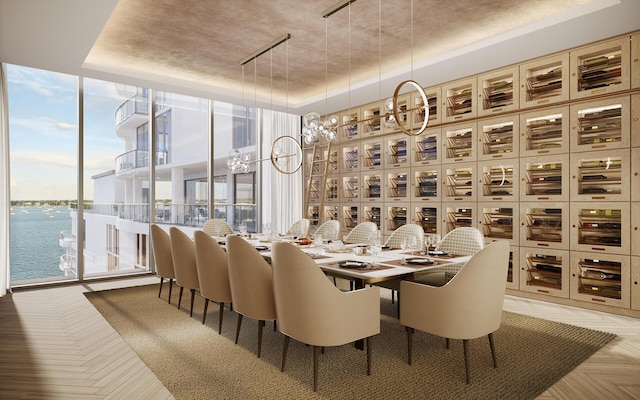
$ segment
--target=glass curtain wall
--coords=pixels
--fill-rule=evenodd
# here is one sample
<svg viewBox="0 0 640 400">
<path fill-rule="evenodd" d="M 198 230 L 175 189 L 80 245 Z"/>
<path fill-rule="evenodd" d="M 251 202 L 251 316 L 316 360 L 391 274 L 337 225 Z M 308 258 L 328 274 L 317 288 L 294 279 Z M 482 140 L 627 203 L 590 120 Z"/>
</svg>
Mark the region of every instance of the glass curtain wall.
<svg viewBox="0 0 640 400">
<path fill-rule="evenodd" d="M 93 79 L 83 79 L 84 121 L 84 176 L 83 197 L 84 238 L 83 249 L 85 278 L 146 271 L 150 268 L 147 259 L 149 210 L 149 180 L 150 158 L 148 132 L 148 101 L 146 89 Z M 71 229 L 75 232 L 76 213 L 72 213 L 74 220 Z"/>
<path fill-rule="evenodd" d="M 156 92 L 156 125 L 155 140 L 156 144 L 155 199 L 156 222 L 195 228 L 201 227 L 208 218 L 208 180 L 207 176 L 209 125 L 209 100 L 168 92 Z"/>
<path fill-rule="evenodd" d="M 10 172 L 11 179 L 10 190 L 11 207 L 10 214 L 10 245 L 11 285 L 16 286 L 72 279 L 76 279 L 75 238 L 71 231 L 73 209 L 77 207 L 78 145 L 78 77 L 7 64 L 7 75 L 9 106 Z"/>
</svg>

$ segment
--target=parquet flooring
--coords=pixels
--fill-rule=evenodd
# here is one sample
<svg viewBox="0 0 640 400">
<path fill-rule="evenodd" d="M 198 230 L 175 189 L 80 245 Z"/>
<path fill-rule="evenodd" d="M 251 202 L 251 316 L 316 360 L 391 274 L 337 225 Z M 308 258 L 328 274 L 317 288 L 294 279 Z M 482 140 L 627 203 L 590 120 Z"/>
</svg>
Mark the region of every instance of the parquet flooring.
<svg viewBox="0 0 640 400">
<path fill-rule="evenodd" d="M 157 378 L 84 297 L 82 292 L 158 282 L 154 276 L 88 284 L 21 291 L 0 299 L 0 399 L 174 399 Z M 505 310 L 614 333 L 619 336 L 537 398 L 541 400 L 562 399 L 640 399 L 640 319 L 621 316 L 515 297 L 506 296 Z"/>
</svg>

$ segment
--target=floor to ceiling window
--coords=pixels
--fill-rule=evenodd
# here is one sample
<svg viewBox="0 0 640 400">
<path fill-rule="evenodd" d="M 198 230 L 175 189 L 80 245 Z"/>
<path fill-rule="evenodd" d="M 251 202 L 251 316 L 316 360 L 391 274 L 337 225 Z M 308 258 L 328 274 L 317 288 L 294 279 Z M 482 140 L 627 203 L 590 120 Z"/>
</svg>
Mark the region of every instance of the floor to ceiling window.
<svg viewBox="0 0 640 400">
<path fill-rule="evenodd" d="M 10 229 L 11 278 L 12 286 L 42 282 L 73 279 L 76 275 L 75 249 L 71 231 L 72 220 L 70 210 L 77 205 L 78 94 L 78 77 L 13 65 L 7 65 L 7 72 L 9 107 L 10 169 L 11 180 L 10 191 L 11 204 Z"/>
<path fill-rule="evenodd" d="M 92 277 L 145 271 L 149 268 L 147 254 L 149 211 L 149 159 L 154 157 L 149 153 L 148 122 L 148 102 L 146 89 L 93 79 L 83 79 L 84 119 L 84 146 L 83 150 L 84 162 L 84 248 L 84 277 Z"/>
</svg>

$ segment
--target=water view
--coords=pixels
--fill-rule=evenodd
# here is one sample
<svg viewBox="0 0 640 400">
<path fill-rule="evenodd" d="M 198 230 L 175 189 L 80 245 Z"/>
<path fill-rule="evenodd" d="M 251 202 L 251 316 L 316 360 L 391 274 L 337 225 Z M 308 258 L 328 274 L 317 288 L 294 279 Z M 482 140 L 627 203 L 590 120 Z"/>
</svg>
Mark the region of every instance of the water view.
<svg viewBox="0 0 640 400">
<path fill-rule="evenodd" d="M 11 282 L 34 279 L 64 277 L 64 272 L 59 269 L 60 257 L 65 254 L 65 249 L 60 246 L 59 241 L 61 232 L 71 230 L 71 218 L 68 206 L 12 206 L 11 211 L 10 223 L 11 235 L 10 242 Z"/>
</svg>

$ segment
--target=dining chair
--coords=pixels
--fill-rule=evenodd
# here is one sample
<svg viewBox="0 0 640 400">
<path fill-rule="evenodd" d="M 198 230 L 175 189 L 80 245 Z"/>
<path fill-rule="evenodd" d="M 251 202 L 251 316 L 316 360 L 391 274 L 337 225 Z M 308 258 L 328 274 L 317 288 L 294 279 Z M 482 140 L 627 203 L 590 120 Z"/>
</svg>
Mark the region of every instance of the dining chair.
<svg viewBox="0 0 640 400">
<path fill-rule="evenodd" d="M 261 351 L 263 328 L 266 320 L 276 320 L 276 312 L 274 300 L 272 277 L 272 268 L 262 255 L 247 241 L 236 235 L 230 235 L 226 241 L 227 255 L 232 302 L 234 309 L 238 314 L 238 320 L 235 341 L 237 345 L 243 316 L 258 320 L 258 345 L 257 356 L 260 357 Z"/>
<path fill-rule="evenodd" d="M 234 234 L 233 228 L 223 219 L 209 219 L 204 222 L 202 230 L 206 233 L 211 236 L 224 236 Z"/>
<path fill-rule="evenodd" d="M 216 240 L 202 230 L 195 230 L 194 236 L 196 255 L 196 264 L 201 296 L 205 299 L 202 321 L 204 325 L 207 312 L 209 300 L 219 303 L 219 319 L 218 323 L 219 333 L 221 332 L 224 308 L 226 302 L 230 303 L 232 301 L 228 270 L 226 251 L 218 244 Z"/>
<path fill-rule="evenodd" d="M 195 247 L 193 240 L 186 234 L 176 227 L 170 227 L 170 233 L 172 257 L 176 278 L 176 283 L 180 286 L 179 297 L 177 307 L 180 309 L 183 291 L 186 287 L 191 293 L 190 316 L 193 316 L 193 309 L 195 293 L 199 290 L 199 283 L 196 264 Z"/>
<path fill-rule="evenodd" d="M 337 220 L 329 220 L 325 222 L 314 232 L 314 236 L 321 235 L 324 240 L 334 241 L 338 239 L 339 234 L 340 230 L 340 222 Z"/>
<path fill-rule="evenodd" d="M 405 326 L 407 334 L 408 364 L 412 364 L 412 336 L 416 329 L 425 332 L 446 338 L 446 347 L 449 348 L 449 339 L 462 339 L 467 383 L 470 383 L 469 340 L 488 335 L 494 367 L 497 367 L 493 333 L 500 328 L 506 285 L 509 257 L 509 241 L 499 240 L 488 245 L 474 255 L 447 284 L 440 287 L 431 286 L 409 281 L 401 281 L 400 286 L 402 297 L 400 320 L 401 325 Z"/>
<path fill-rule="evenodd" d="M 297 221 L 290 227 L 286 233 L 287 236 L 308 237 L 310 225 L 310 220 L 304 218 Z"/>
<path fill-rule="evenodd" d="M 457 255 L 473 255 L 482 249 L 484 245 L 484 237 L 481 231 L 472 227 L 460 227 L 454 229 L 445 235 L 440 243 L 436 246 L 435 250 Z M 414 281 L 435 286 L 441 286 L 445 284 L 459 271 L 462 266 L 461 264 L 454 265 L 443 267 L 421 272 L 415 274 Z"/>
<path fill-rule="evenodd" d="M 385 246 L 392 248 L 401 248 L 403 239 L 407 239 L 411 237 L 415 238 L 416 247 L 415 251 L 420 251 L 424 250 L 424 230 L 421 225 L 413 224 L 405 224 L 394 230 L 385 243 Z M 398 293 L 400 281 L 398 278 L 393 280 L 383 281 L 376 284 L 378 286 L 392 290 L 392 303 L 395 302 L 396 293 Z"/>
<path fill-rule="evenodd" d="M 172 257 L 170 238 L 169 234 L 159 226 L 156 224 L 151 224 L 151 242 L 154 259 L 155 261 L 156 273 L 160 278 L 158 297 L 162 296 L 161 295 L 163 284 L 165 278 L 169 280 L 169 286 L 168 303 L 171 303 L 172 288 L 175 275 Z"/>
<path fill-rule="evenodd" d="M 366 338 L 367 360 L 367 375 L 371 375 L 371 337 L 380 333 L 380 299 L 379 288 L 373 287 L 347 292 L 342 292 L 331 283 L 317 264 L 305 253 L 291 244 L 284 242 L 275 242 L 272 249 L 273 287 L 279 329 L 285 336 L 281 367 L 283 372 L 289 343 L 291 338 L 313 347 L 313 391 L 317 390 L 318 360 L 321 349 L 327 346 L 338 346 Z"/>
<path fill-rule="evenodd" d="M 378 226 L 373 222 L 366 221 L 368 222 L 361 222 L 348 233 L 344 241 L 347 243 L 369 243 L 372 237 L 374 237 L 378 232 Z"/>
</svg>

